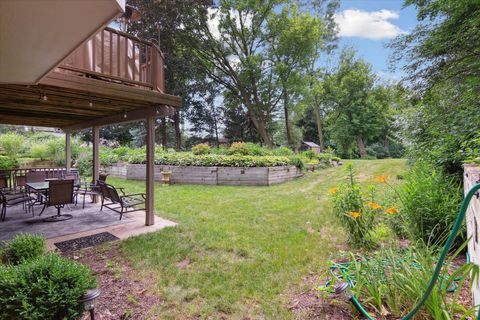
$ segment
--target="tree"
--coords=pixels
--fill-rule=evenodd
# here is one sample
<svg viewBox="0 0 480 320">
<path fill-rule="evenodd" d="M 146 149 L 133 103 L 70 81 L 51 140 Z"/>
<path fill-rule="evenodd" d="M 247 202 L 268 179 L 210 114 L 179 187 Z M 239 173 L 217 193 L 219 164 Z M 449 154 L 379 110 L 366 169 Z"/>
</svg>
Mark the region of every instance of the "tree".
<svg viewBox="0 0 480 320">
<path fill-rule="evenodd" d="M 160 48 L 165 55 L 165 92 L 182 97 L 184 111 L 191 106 L 191 98 L 200 90 L 196 87 L 205 78 L 205 74 L 192 54 L 189 41 L 189 29 L 185 27 L 190 21 L 205 20 L 205 18 L 197 15 L 206 15 L 205 9 L 212 4 L 212 0 L 187 0 L 183 1 L 169 0 L 128 0 L 128 4 L 138 8 L 142 15 L 141 19 L 128 25 L 128 31 L 146 39 L 158 39 Z M 181 133 L 182 111 L 178 111 L 172 117 L 174 126 L 175 148 L 181 149 Z M 162 142 L 166 145 L 168 133 L 167 125 L 169 121 L 165 119 L 161 121 L 161 129 Z"/>
<path fill-rule="evenodd" d="M 291 125 L 289 120 L 293 102 L 292 95 L 301 91 L 301 88 L 304 84 L 302 80 L 305 76 L 307 70 L 313 56 L 315 56 L 326 40 L 330 38 L 326 24 L 320 17 L 312 15 L 308 12 L 300 12 L 296 4 L 285 5 L 279 14 L 273 14 L 268 23 L 269 33 L 269 48 L 274 70 L 277 75 L 283 104 L 283 110 L 287 140 L 290 147 L 293 147 L 293 141 Z"/>
<path fill-rule="evenodd" d="M 411 143 L 410 154 L 416 158 L 420 158 L 441 167 L 449 173 L 455 173 L 461 179 L 462 164 L 466 157 L 463 147 L 475 136 L 480 126 L 479 118 L 474 115 L 479 111 L 480 72 L 480 2 L 471 0 L 459 1 L 455 0 L 408 0 L 404 5 L 414 5 L 417 10 L 417 18 L 420 22 L 413 32 L 396 38 L 389 46 L 394 49 L 391 63 L 404 69 L 407 75 L 404 80 L 412 82 L 416 90 L 414 106 L 404 110 L 403 117 L 404 137 Z"/>
<path fill-rule="evenodd" d="M 331 136 L 338 144 L 344 154 L 350 153 L 352 149 L 352 144 L 356 144 L 361 158 L 367 157 L 366 144 L 366 140 L 377 137 L 380 133 L 386 121 L 385 116 L 385 112 L 387 108 L 385 101 L 379 98 L 375 91 L 374 85 L 377 77 L 372 73 L 370 65 L 363 61 L 355 58 L 355 52 L 352 50 L 343 50 L 339 59 L 339 64 L 334 73 L 327 76 L 325 82 L 325 89 L 327 102 L 333 110 L 329 115 L 329 129 Z"/>
</svg>

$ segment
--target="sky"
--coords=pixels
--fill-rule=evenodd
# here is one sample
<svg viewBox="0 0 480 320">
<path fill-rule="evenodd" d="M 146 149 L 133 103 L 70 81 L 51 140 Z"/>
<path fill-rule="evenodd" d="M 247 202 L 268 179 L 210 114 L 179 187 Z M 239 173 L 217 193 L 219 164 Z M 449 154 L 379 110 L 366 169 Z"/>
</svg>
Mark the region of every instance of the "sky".
<svg viewBox="0 0 480 320">
<path fill-rule="evenodd" d="M 397 35 L 411 32 L 417 23 L 416 16 L 416 11 L 414 7 L 409 7 L 402 9 L 403 0 L 341 0 L 341 5 L 335 18 L 339 28 L 339 46 L 350 46 L 355 48 L 361 58 L 372 64 L 374 72 L 385 80 L 400 80 L 403 74 L 402 70 L 398 70 L 391 72 L 388 68 L 388 61 L 391 50 L 384 46 Z"/>
</svg>

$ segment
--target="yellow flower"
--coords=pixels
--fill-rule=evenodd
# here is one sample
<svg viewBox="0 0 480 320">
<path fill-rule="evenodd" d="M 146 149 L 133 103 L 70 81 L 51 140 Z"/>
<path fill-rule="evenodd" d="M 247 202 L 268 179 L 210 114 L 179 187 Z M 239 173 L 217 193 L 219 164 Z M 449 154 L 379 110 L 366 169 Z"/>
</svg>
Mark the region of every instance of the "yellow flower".
<svg viewBox="0 0 480 320">
<path fill-rule="evenodd" d="M 349 213 L 350 217 L 354 219 L 356 219 L 360 217 L 361 216 L 361 212 L 356 211 L 352 211 L 350 212 Z"/>
<path fill-rule="evenodd" d="M 390 215 L 393 215 L 397 213 L 398 212 L 396 208 L 392 207 L 391 207 L 387 209 L 386 208 L 385 212 Z"/>
<path fill-rule="evenodd" d="M 387 175 L 389 174 L 384 174 L 379 176 L 378 176 L 374 179 L 378 182 L 382 183 L 386 183 L 389 176 Z"/>
<path fill-rule="evenodd" d="M 378 209 L 382 208 L 383 207 L 379 204 L 374 202 L 368 202 L 367 205 L 371 207 L 371 208 L 375 210 Z"/>
<path fill-rule="evenodd" d="M 337 193 L 338 192 L 338 188 L 335 187 L 330 189 L 329 190 L 328 192 L 330 192 L 328 193 L 332 195 Z"/>
</svg>

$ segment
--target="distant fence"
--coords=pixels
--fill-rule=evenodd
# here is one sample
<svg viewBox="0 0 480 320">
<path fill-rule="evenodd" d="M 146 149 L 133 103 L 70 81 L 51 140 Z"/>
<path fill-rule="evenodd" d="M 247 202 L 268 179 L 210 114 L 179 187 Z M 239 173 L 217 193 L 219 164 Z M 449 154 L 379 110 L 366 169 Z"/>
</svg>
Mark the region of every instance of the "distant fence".
<svg viewBox="0 0 480 320">
<path fill-rule="evenodd" d="M 239 185 L 266 186 L 285 182 L 296 178 L 302 176 L 302 172 L 297 167 L 293 166 L 261 167 L 225 167 L 183 166 L 154 165 L 155 181 L 161 181 L 161 171 L 168 171 L 172 172 L 170 179 L 171 183 L 176 184 L 224 185 Z M 146 168 L 144 164 L 125 164 L 127 165 L 107 166 L 102 167 L 102 171 L 109 174 L 111 176 L 129 179 L 130 180 L 146 180 Z"/>
</svg>

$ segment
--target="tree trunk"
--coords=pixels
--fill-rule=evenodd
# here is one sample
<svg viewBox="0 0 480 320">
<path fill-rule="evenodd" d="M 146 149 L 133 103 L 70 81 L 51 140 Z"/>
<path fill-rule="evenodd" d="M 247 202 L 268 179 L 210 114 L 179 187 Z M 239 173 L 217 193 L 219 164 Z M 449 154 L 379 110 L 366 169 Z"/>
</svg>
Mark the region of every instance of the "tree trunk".
<svg viewBox="0 0 480 320">
<path fill-rule="evenodd" d="M 365 158 L 367 155 L 367 154 L 363 138 L 362 136 L 357 136 L 356 141 L 357 139 L 357 143 L 359 150 L 360 156 L 361 158 Z"/>
<path fill-rule="evenodd" d="M 167 120 L 164 116 L 162 119 L 161 117 L 161 123 L 160 127 L 161 135 L 162 146 L 165 151 L 167 148 L 168 139 L 167 136 Z"/>
<path fill-rule="evenodd" d="M 286 132 L 287 138 L 287 142 L 289 146 L 289 147 L 293 149 L 293 141 L 290 124 L 289 121 L 289 112 L 288 108 L 289 102 L 289 98 L 287 90 L 284 90 L 284 100 L 283 98 L 284 104 L 284 113 Z"/>
<path fill-rule="evenodd" d="M 181 148 L 181 138 L 180 119 L 180 111 L 176 110 L 178 111 L 175 111 L 174 115 L 175 133 L 176 149 L 178 152 Z"/>
<path fill-rule="evenodd" d="M 265 122 L 261 116 L 262 115 L 258 115 L 256 111 L 253 107 L 248 99 L 244 98 L 244 103 L 247 108 L 250 119 L 256 130 L 260 136 L 264 144 L 269 148 L 273 148 L 273 143 L 268 134 L 268 132 L 265 125 Z"/>
<path fill-rule="evenodd" d="M 320 112 L 320 108 L 316 107 L 314 107 L 314 111 L 316 116 L 316 121 L 318 134 L 319 142 L 320 152 L 323 152 L 324 150 L 324 144 L 323 125 L 322 120 Z"/>
</svg>

